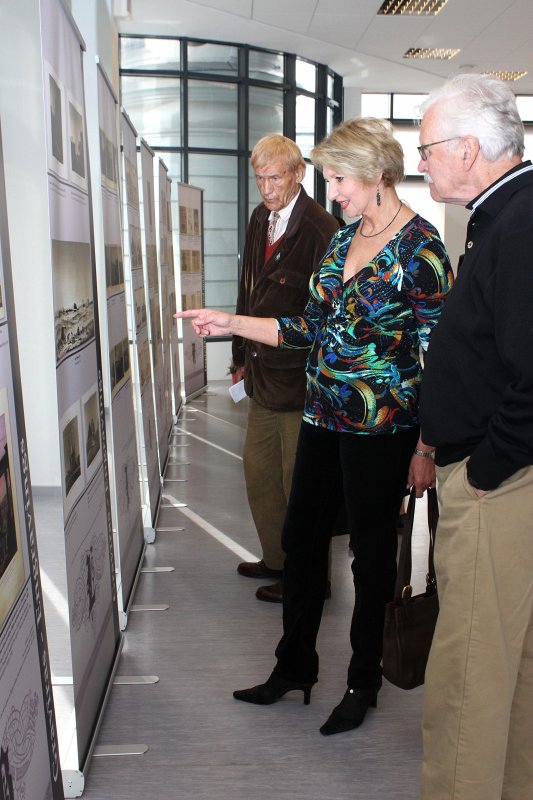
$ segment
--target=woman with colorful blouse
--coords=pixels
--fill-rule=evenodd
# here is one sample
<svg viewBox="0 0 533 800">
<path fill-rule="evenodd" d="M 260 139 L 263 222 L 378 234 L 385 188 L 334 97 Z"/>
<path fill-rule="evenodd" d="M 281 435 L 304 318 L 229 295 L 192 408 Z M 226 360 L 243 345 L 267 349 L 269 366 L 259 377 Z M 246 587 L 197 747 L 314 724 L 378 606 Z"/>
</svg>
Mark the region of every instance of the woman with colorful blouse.
<svg viewBox="0 0 533 800">
<path fill-rule="evenodd" d="M 265 683 L 233 693 L 237 699 L 261 705 L 271 704 L 293 689 L 302 690 L 306 704 L 318 675 L 319 662 L 316 645 L 326 589 L 331 531 L 343 496 L 349 525 L 355 598 L 350 634 L 352 649 L 345 695 L 320 730 L 325 736 L 359 727 L 369 707 L 375 707 L 382 681 L 381 662 L 385 605 L 393 596 L 396 573 L 397 515 L 406 487 L 415 485 L 418 497 L 435 482 L 433 453 L 419 438 L 418 404 L 422 375 L 420 352 L 426 349 L 453 279 L 447 254 L 436 229 L 399 200 L 395 187 L 403 178 L 403 152 L 388 126 L 380 120 L 365 118 L 344 122 L 310 153 L 329 185 L 328 198 L 337 201 L 345 215 L 358 220 L 337 232 L 312 276 L 308 303 L 301 317 L 266 319 L 238 316 L 210 310 L 182 312 L 176 316 L 189 317 L 200 336 L 234 334 L 275 347 L 309 349 L 306 399 L 283 538 L 286 557 L 283 576 L 283 635 L 277 647 L 275 668 Z"/>
</svg>

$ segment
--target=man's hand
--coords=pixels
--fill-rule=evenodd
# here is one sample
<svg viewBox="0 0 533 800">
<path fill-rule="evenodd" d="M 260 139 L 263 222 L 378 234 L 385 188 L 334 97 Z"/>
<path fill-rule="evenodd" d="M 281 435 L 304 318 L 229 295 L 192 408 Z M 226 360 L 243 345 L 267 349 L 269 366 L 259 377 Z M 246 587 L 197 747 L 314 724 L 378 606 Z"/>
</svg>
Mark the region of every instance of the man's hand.
<svg viewBox="0 0 533 800">
<path fill-rule="evenodd" d="M 244 368 L 245 367 L 241 366 L 240 367 L 236 367 L 234 372 L 231 375 L 231 379 L 232 385 L 234 385 L 239 382 L 244 378 Z"/>
</svg>

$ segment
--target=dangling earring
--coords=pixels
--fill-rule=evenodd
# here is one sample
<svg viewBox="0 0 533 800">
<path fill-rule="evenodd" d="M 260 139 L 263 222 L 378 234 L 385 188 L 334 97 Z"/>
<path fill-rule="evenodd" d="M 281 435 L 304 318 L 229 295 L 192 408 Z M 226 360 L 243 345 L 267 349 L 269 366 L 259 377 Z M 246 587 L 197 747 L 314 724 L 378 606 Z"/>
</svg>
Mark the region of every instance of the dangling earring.
<svg viewBox="0 0 533 800">
<path fill-rule="evenodd" d="M 379 207 L 381 204 L 381 194 L 379 190 L 379 188 L 377 188 L 376 194 L 376 198 L 377 206 Z"/>
</svg>

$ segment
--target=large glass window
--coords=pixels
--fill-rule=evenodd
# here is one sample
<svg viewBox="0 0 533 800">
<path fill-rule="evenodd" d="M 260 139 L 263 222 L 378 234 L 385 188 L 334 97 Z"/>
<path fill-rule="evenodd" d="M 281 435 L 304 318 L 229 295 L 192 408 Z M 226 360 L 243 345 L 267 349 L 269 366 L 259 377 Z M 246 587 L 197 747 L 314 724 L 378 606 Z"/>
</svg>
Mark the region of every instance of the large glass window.
<svg viewBox="0 0 533 800">
<path fill-rule="evenodd" d="M 283 96 L 282 91 L 251 86 L 249 92 L 249 111 L 248 115 L 249 125 L 249 146 L 251 150 L 260 138 L 267 134 L 283 134 Z"/>
<path fill-rule="evenodd" d="M 237 47 L 229 45 L 220 45 L 209 43 L 189 41 L 187 48 L 188 71 L 195 72 L 228 75 L 232 75 L 236 76 L 238 71 L 238 51 Z"/>
<path fill-rule="evenodd" d="M 172 147 L 181 145 L 181 116 L 180 79 L 150 76 L 123 76 L 121 86 L 122 104 L 138 133 L 148 142 L 151 147 Z"/>
<path fill-rule="evenodd" d="M 120 49 L 121 69 L 158 70 L 179 70 L 181 61 L 180 52 L 180 41 L 175 39 L 132 37 L 125 37 L 120 39 Z"/>
<path fill-rule="evenodd" d="M 314 93 L 316 90 L 316 65 L 297 58 L 296 63 L 296 81 L 297 87 Z"/>
<path fill-rule="evenodd" d="M 375 117 L 381 119 L 390 119 L 391 113 L 391 95 L 381 93 L 377 94 L 373 93 L 366 93 L 361 95 L 361 115 L 367 117 L 365 116 Z"/>
<path fill-rule="evenodd" d="M 255 80 L 267 81 L 273 83 L 283 83 L 284 79 L 284 62 L 282 54 L 253 50 L 249 50 L 249 78 Z"/>
<path fill-rule="evenodd" d="M 393 119 L 404 120 L 411 120 L 417 117 L 417 109 L 426 98 L 427 94 L 392 94 L 392 109 L 391 113 Z"/>
<path fill-rule="evenodd" d="M 189 142 L 190 147 L 229 149 L 237 149 L 237 129 L 238 125 L 237 102 L 237 86 L 233 84 L 189 80 L 188 130 Z"/>
<path fill-rule="evenodd" d="M 517 96 L 517 105 L 521 118 L 525 122 L 533 122 L 533 96 Z"/>
<path fill-rule="evenodd" d="M 313 63 L 293 55 L 238 44 L 158 36 L 141 37 L 124 34 L 120 39 L 121 103 L 139 134 L 164 161 L 174 183 L 183 181 L 203 188 L 205 249 L 204 253 L 206 302 L 211 306 L 233 311 L 237 294 L 239 270 L 250 212 L 262 201 L 248 159 L 257 140 L 269 133 L 285 134 L 296 141 L 307 160 L 317 138 L 342 120 L 342 81 L 325 65 Z M 327 206 L 325 183 L 309 163 L 303 184 L 308 194 Z M 173 198 L 173 220 L 175 227 L 179 219 Z M 326 87 L 325 95 L 317 93 L 317 87 Z"/>
<path fill-rule="evenodd" d="M 311 150 L 315 143 L 315 119 L 316 103 L 314 98 L 303 95 L 298 95 L 296 99 L 296 141 L 304 157 L 308 158 Z"/>
</svg>

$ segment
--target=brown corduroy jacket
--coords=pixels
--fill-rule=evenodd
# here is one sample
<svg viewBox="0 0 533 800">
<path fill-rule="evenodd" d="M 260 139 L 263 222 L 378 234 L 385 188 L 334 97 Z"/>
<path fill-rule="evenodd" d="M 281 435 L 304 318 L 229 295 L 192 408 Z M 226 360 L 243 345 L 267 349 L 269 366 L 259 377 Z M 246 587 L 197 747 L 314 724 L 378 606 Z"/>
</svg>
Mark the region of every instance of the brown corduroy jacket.
<svg viewBox="0 0 533 800">
<path fill-rule="evenodd" d="M 298 316 L 302 314 L 307 303 L 309 278 L 321 259 L 333 234 L 339 227 L 338 221 L 307 195 L 302 187 L 290 217 L 286 231 L 268 262 L 264 263 L 269 211 L 262 203 L 253 211 L 247 230 L 239 292 L 236 308 L 237 314 L 264 317 Z M 235 366 L 245 366 L 245 392 L 262 406 L 273 411 L 286 411 L 303 409 L 305 395 L 307 350 L 283 350 L 234 336 L 233 341 L 233 362 Z"/>
</svg>

